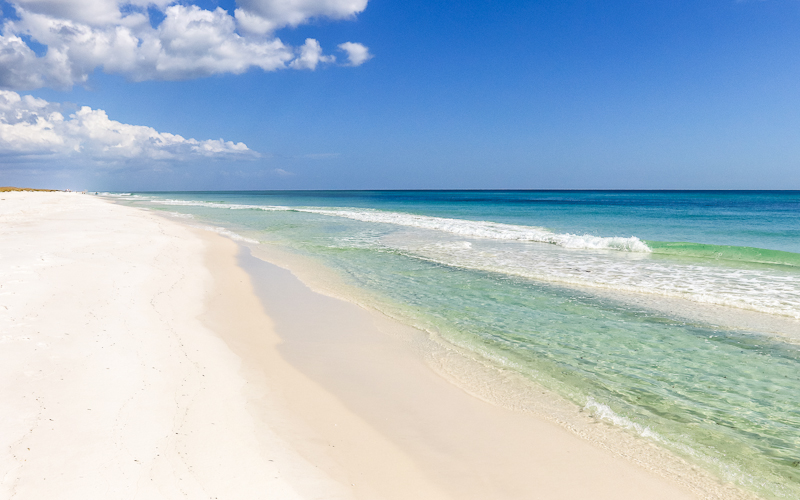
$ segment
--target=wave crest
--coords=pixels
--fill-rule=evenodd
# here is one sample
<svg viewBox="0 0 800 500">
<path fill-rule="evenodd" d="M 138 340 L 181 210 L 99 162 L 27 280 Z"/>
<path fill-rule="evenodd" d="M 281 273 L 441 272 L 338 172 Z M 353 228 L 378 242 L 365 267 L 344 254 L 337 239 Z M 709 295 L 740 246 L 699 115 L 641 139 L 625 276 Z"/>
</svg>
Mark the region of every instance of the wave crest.
<svg viewBox="0 0 800 500">
<path fill-rule="evenodd" d="M 540 227 L 508 224 L 486 221 L 477 221 L 436 217 L 368 209 L 309 207 L 296 207 L 257 205 L 247 205 L 177 200 L 152 200 L 152 202 L 169 205 L 200 206 L 214 208 L 224 208 L 236 210 L 246 209 L 270 211 L 292 211 L 345 218 L 365 222 L 390 224 L 445 232 L 461 236 L 485 239 L 534 242 L 551 244 L 570 249 L 592 249 L 647 253 L 651 252 L 650 247 L 637 237 L 603 237 L 584 234 L 556 233 Z"/>
</svg>

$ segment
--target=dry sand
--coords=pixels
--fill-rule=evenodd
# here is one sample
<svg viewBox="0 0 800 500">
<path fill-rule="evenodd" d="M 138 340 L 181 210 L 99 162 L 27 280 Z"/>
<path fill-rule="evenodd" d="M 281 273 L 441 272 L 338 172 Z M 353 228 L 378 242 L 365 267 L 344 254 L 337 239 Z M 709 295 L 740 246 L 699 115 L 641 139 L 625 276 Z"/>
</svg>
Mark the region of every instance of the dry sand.
<svg viewBox="0 0 800 500">
<path fill-rule="evenodd" d="M 88 195 L 57 193 L 3 193 L 0 212 L 0 498 L 28 499 L 219 498 L 306 498 L 296 493 L 294 482 L 337 487 L 251 416 L 247 408 L 248 383 L 240 371 L 241 363 L 221 339 L 198 320 L 214 280 L 204 266 L 207 244 L 188 229 L 145 212 L 114 205 Z M 277 460 L 296 474 L 291 483 L 284 478 Z"/>
<path fill-rule="evenodd" d="M 489 404 L 448 383 L 425 364 L 401 327 L 351 304 L 314 293 L 286 271 L 242 255 L 236 243 L 213 233 L 198 231 L 142 210 L 115 205 L 89 195 L 58 193 L 2 193 L 0 211 L 0 498 L 31 499 L 153 498 L 308 499 L 681 499 L 696 498 L 683 488 L 576 437 L 555 424 Z"/>
</svg>

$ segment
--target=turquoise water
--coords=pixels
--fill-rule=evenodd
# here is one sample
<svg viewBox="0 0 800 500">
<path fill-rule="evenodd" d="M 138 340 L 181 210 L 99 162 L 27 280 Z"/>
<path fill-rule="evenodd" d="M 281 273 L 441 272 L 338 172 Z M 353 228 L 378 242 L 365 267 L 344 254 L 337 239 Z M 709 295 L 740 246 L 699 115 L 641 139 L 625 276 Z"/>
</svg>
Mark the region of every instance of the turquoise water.
<svg viewBox="0 0 800 500">
<path fill-rule="evenodd" d="M 336 271 L 346 282 L 370 293 L 371 305 L 522 374 L 613 423 L 661 444 L 724 478 L 768 498 L 800 498 L 800 348 L 796 342 L 770 334 L 750 322 L 747 329 L 720 326 L 646 304 L 663 299 L 678 300 L 700 311 L 748 311 L 765 322 L 780 317 L 800 336 L 800 192 L 479 192 L 289 192 L 141 193 L 117 198 L 129 203 L 180 214 L 312 258 Z"/>
</svg>

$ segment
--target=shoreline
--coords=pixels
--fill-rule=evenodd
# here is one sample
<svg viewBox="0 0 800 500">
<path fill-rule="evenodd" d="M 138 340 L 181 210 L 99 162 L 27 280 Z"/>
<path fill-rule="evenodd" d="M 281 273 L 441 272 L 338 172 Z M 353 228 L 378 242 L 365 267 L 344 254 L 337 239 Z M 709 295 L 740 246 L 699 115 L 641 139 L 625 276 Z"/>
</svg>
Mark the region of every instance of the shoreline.
<svg viewBox="0 0 800 500">
<path fill-rule="evenodd" d="M 238 257 L 243 266 L 254 278 L 253 284 L 281 338 L 280 353 L 294 366 L 321 385 L 419 463 L 448 494 L 444 498 L 580 498 L 591 494 L 595 498 L 699 498 L 677 485 L 576 436 L 563 427 L 530 414 L 498 406 L 467 392 L 433 370 L 422 357 L 417 342 L 424 342 L 424 333 L 353 304 L 314 292 L 288 271 L 245 254 Z M 296 302 L 312 308 L 300 312 L 296 311 Z M 319 317 L 310 317 L 313 311 L 321 311 Z"/>
<path fill-rule="evenodd" d="M 2 487 L 24 499 L 56 491 L 75 496 L 97 490 L 98 479 L 107 491 L 128 492 L 147 486 L 153 497 L 200 497 L 212 491 L 238 498 L 478 498 L 721 498 L 710 491 L 700 495 L 580 438 L 555 423 L 489 403 L 445 379 L 426 363 L 412 339 L 422 339 L 424 334 L 352 304 L 313 292 L 288 271 L 239 253 L 242 248 L 231 240 L 149 212 L 103 200 L 105 220 L 96 215 L 102 200 L 87 198 L 93 206 L 64 225 L 70 207 L 49 214 L 50 236 L 23 212 L 9 229 L 28 250 L 47 247 L 53 260 L 38 265 L 39 289 L 22 280 L 16 293 L 26 303 L 9 303 L 31 335 L 48 336 L 47 354 L 16 337 L 3 341 L 15 347 L 5 351 L 25 362 L 6 365 L 14 384 L 3 386 L 4 422 L 19 421 L 13 431 L 5 431 Z M 107 405 L 106 414 L 86 422 L 71 400 Z M 47 434 L 24 426 L 53 417 L 70 423 Z M 39 391 L 50 409 L 37 414 L 23 396 Z M 60 368 L 33 380 L 26 369 L 37 363 Z M 47 392 L 53 373 L 67 376 L 56 392 Z M 99 340 L 104 344 L 88 358 L 79 356 Z M 81 195 L 19 193 L 32 198 Z M 18 262 L 32 267 L 34 258 L 17 253 Z M 87 311 L 95 313 L 91 329 L 83 329 Z M 68 347 L 62 331 L 69 326 L 75 331 Z M 112 326 L 125 335 L 102 334 L 103 326 Z M 148 442 L 133 459 L 130 452 L 141 440 Z M 35 298 L 43 316 L 30 316 Z M 79 472 L 94 473 L 93 480 L 78 480 Z M 76 365 L 86 373 L 76 378 L 70 369 Z M 117 297 L 114 286 L 125 288 L 129 295 Z M 94 241 L 77 241 L 91 229 Z M 70 281 L 62 271 L 78 266 Z M 139 272 L 148 276 L 134 283 L 128 281 Z M 139 321 L 144 328 L 132 328 L 126 321 Z M 159 375 L 149 375 L 144 358 Z M 46 472 L 52 482 L 32 477 Z M 158 332 L 173 343 L 159 344 Z M 98 274 L 85 281 L 86 269 Z M 22 458 L 31 443 L 35 452 Z M 94 472 L 91 464 L 106 464 Z"/>
<path fill-rule="evenodd" d="M 291 273 L 297 281 L 317 294 L 360 310 L 362 314 L 371 315 L 374 323 L 381 326 L 375 330 L 376 336 L 382 334 L 402 340 L 400 348 L 414 350 L 413 355 L 438 377 L 467 394 L 497 408 L 547 424 L 615 458 L 675 485 L 680 485 L 697 498 L 740 500 L 761 498 L 754 494 L 719 479 L 710 472 L 686 460 L 668 449 L 615 424 L 608 424 L 603 416 L 579 407 L 513 371 L 481 358 L 479 354 L 454 345 L 433 332 L 419 330 L 370 306 L 360 295 L 363 291 L 344 285 L 336 275 L 322 265 L 306 258 L 264 245 L 252 245 L 247 238 L 223 229 L 234 236 L 252 255 L 244 258 L 252 262 L 265 262 Z M 268 295 L 264 305 L 282 300 L 280 296 L 257 290 L 259 295 Z M 279 316 L 283 312 L 278 307 L 271 315 Z M 251 270 L 253 266 L 244 263 L 243 268 Z M 256 279 L 254 283 L 263 282 L 270 280 Z M 336 394 L 349 392 L 341 389 Z M 354 359 L 344 365 L 351 365 Z"/>
</svg>

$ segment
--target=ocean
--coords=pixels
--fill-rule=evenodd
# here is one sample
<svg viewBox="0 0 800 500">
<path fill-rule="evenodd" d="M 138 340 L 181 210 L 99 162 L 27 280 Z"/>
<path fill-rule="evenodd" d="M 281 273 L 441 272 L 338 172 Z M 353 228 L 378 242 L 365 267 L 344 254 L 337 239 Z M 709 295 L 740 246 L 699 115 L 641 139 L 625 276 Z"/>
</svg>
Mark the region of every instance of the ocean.
<svg viewBox="0 0 800 500">
<path fill-rule="evenodd" d="M 800 498 L 800 191 L 247 191 L 233 192 L 109 193 L 115 200 L 190 220 L 195 225 L 212 227 L 249 245 L 265 245 L 321 265 L 342 284 L 341 294 L 413 326 L 482 360 L 554 393 L 595 418 L 661 446 L 722 479 L 765 498 Z"/>
</svg>

